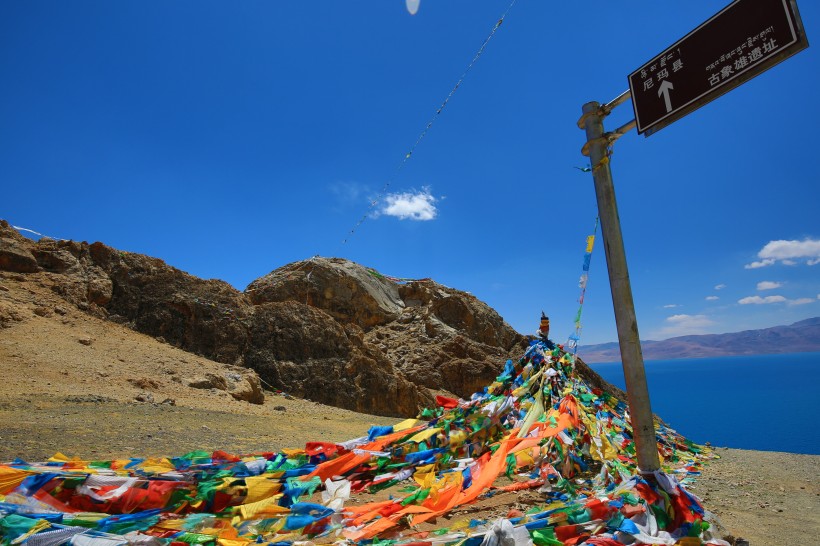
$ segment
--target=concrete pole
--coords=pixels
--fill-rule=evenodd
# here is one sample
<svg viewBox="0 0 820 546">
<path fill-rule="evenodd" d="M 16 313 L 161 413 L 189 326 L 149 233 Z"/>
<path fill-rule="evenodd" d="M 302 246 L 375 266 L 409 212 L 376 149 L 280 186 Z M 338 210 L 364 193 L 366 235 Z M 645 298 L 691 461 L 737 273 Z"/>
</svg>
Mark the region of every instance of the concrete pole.
<svg viewBox="0 0 820 546">
<path fill-rule="evenodd" d="M 598 102 L 591 102 L 582 106 L 583 115 L 578 125 L 586 131 L 587 143 L 597 199 L 616 321 L 621 355 L 639 469 L 643 473 L 650 473 L 660 468 L 656 438 L 632 294 L 607 149 L 609 143 L 604 133 L 603 120 L 607 113 Z"/>
</svg>

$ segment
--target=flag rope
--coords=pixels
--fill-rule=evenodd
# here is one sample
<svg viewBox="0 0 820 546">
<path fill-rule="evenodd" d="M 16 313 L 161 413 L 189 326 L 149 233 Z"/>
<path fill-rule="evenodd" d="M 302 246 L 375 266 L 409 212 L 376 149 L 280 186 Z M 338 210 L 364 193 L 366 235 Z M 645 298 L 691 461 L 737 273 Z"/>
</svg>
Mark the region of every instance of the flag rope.
<svg viewBox="0 0 820 546">
<path fill-rule="evenodd" d="M 488 44 L 502 24 L 517 0 L 512 0 L 481 45 L 476 53 L 449 93 L 430 119 L 419 135 L 415 142 L 401 160 L 394 173 L 384 184 L 378 194 L 370 203 L 366 211 L 341 242 L 344 246 L 357 230 L 371 214 L 373 209 L 383 198 L 393 181 L 404 168 L 406 164 L 451 99 L 462 84 L 471 70 L 483 53 Z"/>
</svg>

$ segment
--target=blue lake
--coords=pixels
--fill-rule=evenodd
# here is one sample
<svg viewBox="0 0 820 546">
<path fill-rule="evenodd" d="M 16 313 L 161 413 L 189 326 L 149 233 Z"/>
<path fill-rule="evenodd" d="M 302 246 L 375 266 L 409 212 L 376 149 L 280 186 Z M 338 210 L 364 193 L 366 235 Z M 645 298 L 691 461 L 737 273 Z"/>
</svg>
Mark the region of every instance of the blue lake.
<svg viewBox="0 0 820 546">
<path fill-rule="evenodd" d="M 736 448 L 811 454 L 820 454 L 820 435 L 817 424 L 820 380 L 820 352 L 788 354 L 646 361 L 645 365 L 653 412 L 660 416 L 671 427 L 696 442 Z M 605 379 L 624 390 L 625 384 L 621 366 L 619 362 L 589 365 Z"/>
</svg>

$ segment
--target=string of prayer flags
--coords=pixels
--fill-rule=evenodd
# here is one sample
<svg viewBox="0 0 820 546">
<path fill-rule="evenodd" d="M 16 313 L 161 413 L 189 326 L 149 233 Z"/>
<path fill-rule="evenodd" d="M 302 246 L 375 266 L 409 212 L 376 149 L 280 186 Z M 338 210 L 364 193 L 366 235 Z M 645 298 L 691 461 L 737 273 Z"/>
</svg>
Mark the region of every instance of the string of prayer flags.
<svg viewBox="0 0 820 546">
<path fill-rule="evenodd" d="M 570 353 L 575 354 L 580 340 L 581 324 L 581 318 L 585 297 L 585 293 L 589 277 L 588 274 L 591 262 L 591 259 L 598 227 L 599 219 L 596 217 L 593 233 L 586 238 L 586 245 L 583 259 L 582 272 L 579 282 L 580 294 L 578 299 L 579 307 L 574 320 L 574 332 L 568 337 L 567 346 Z"/>
</svg>

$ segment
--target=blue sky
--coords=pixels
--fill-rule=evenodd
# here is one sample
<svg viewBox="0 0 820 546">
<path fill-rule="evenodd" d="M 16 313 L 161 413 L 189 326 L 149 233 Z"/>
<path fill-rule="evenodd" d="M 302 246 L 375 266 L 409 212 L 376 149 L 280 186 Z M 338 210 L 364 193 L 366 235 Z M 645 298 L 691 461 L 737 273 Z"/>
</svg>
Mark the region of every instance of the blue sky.
<svg viewBox="0 0 820 546">
<path fill-rule="evenodd" d="M 345 257 L 394 276 L 432 279 L 470 292 L 494 306 L 519 332 L 534 332 L 542 308 L 552 317 L 552 337 L 560 341 L 572 332 L 586 235 L 593 229 L 596 208 L 591 174 L 581 172 L 584 135 L 576 126 L 583 102 L 611 100 L 627 88 L 627 75 L 726 5 L 725 1 L 558 2 L 518 0 L 476 64 L 405 165 L 401 161 L 469 63 L 510 1 L 422 0 L 418 14 L 410 15 L 403 0 L 341 1 L 46 2 L 33 0 L 0 3 L 0 219 L 56 237 L 93 241 L 157 257 L 196 276 L 224 279 L 238 288 L 284 264 L 316 255 Z M 612 166 L 641 336 L 646 339 L 767 327 L 820 315 L 820 182 L 816 154 L 817 101 L 820 70 L 817 47 L 811 47 L 649 138 L 630 133 L 615 144 Z M 617 336 L 600 236 L 592 260 L 583 318 L 582 344 L 612 341 Z M 799 1 L 810 44 L 820 25 L 820 3 Z M 606 120 L 610 130 L 633 118 L 629 102 Z"/>
</svg>

